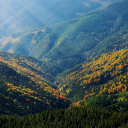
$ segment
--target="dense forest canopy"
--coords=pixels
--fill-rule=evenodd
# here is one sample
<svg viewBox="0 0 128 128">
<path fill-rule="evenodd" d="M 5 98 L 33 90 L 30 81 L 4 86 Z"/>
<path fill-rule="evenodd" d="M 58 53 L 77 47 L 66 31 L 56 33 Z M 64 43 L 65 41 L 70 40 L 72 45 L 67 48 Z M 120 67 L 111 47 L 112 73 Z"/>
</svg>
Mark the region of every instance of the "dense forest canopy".
<svg viewBox="0 0 128 128">
<path fill-rule="evenodd" d="M 111 128 L 128 128 L 128 45 L 128 0 L 122 0 L 63 0 L 26 0 L 19 1 L 17 0 L 7 0 L 5 1 L 0 1 L 0 82 L 0 127 L 3 128 L 45 128 L 69 128 Z"/>
</svg>

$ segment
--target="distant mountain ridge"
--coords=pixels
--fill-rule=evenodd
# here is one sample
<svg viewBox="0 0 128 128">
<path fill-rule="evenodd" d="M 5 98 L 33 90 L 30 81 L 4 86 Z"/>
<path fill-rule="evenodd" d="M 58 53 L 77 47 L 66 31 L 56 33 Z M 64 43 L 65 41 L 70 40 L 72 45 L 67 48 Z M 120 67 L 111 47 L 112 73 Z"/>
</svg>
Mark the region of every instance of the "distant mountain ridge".
<svg viewBox="0 0 128 128">
<path fill-rule="evenodd" d="M 83 14 L 101 7 L 103 7 L 116 0 L 108 0 L 106 1 L 102 0 L 98 1 L 92 0 L 86 0 L 86 2 L 83 0 L 78 0 L 80 1 L 74 0 L 76 1 L 72 0 L 49 0 L 50 1 L 42 0 L 32 0 L 19 2 L 18 0 L 12 0 L 12 1 L 5 4 L 1 3 L 3 4 L 3 8 L 1 8 L 1 12 L 3 12 L 3 14 L 1 13 L 0 17 L 6 20 L 2 20 L 0 26 L 0 36 L 12 33 L 17 33 L 21 34 L 27 31 L 30 31 L 36 28 L 38 28 L 39 30 L 40 27 L 49 25 L 76 18 Z M 8 9 L 4 9 L 4 8 L 8 8 L 9 5 L 10 12 Z M 15 10 L 15 14 L 14 12 Z"/>
<path fill-rule="evenodd" d="M 122 49 L 128 46 L 127 42 L 128 38 L 128 25 L 127 23 L 128 19 L 126 15 L 128 14 L 127 8 L 128 4 L 128 0 L 121 0 L 118 2 L 116 2 L 106 7 L 105 8 L 90 12 L 78 18 L 60 23 L 53 25 L 47 26 L 33 31 L 29 33 L 24 34 L 23 36 L 19 36 L 18 38 L 10 39 L 7 42 L 5 39 L 5 45 L 3 40 L 1 40 L 2 44 L 0 48 L 2 50 L 19 54 L 32 56 L 39 59 L 44 60 L 64 68 L 69 68 L 73 67 L 78 64 L 83 62 L 90 58 L 102 53 L 106 53 L 112 51 L 116 49 L 117 50 Z"/>
</svg>

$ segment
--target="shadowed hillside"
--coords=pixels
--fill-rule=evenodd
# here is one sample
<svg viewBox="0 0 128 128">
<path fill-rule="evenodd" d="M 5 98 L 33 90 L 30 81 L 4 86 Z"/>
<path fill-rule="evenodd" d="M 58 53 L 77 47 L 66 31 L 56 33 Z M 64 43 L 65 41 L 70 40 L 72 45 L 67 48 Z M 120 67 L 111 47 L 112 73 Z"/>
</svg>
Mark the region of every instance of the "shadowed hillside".
<svg viewBox="0 0 128 128">
<path fill-rule="evenodd" d="M 15 115 L 13 114 L 20 115 L 27 115 L 32 113 L 33 114 L 38 112 L 45 111 L 48 109 L 52 110 L 56 108 L 64 108 L 69 106 L 69 100 L 66 99 L 65 94 L 59 92 L 56 85 L 52 84 L 54 80 L 55 75 L 62 71 L 61 69 L 53 66 L 52 65 L 45 62 L 42 62 L 38 60 L 31 57 L 22 56 L 14 55 L 16 54 L 11 54 L 0 52 L 0 101 L 1 99 L 0 108 L 0 114 L 11 115 Z"/>
</svg>

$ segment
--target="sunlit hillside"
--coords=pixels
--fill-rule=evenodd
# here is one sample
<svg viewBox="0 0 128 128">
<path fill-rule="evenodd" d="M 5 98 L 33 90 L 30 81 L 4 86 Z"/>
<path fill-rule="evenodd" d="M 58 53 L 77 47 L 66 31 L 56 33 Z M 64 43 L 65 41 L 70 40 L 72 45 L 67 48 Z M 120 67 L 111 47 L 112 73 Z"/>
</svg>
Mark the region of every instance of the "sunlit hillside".
<svg viewBox="0 0 128 128">
<path fill-rule="evenodd" d="M 58 75 L 55 83 L 59 85 L 57 86 L 59 87 L 61 92 L 66 93 L 66 97 L 71 98 L 72 102 L 76 102 L 77 100 L 77 103 L 71 105 L 75 106 L 74 105 L 80 106 L 81 104 L 88 105 L 100 106 L 104 107 L 108 107 L 115 110 L 122 110 L 126 111 L 127 109 L 127 101 L 128 91 L 127 86 L 128 88 L 128 49 L 124 49 L 118 51 L 102 54 L 83 63 L 69 70 L 65 71 L 61 74 Z M 120 101 L 120 104 L 116 103 Z M 123 105 L 121 105 L 121 102 L 123 102 Z M 86 99 L 90 99 L 91 100 L 86 100 Z"/>
</svg>

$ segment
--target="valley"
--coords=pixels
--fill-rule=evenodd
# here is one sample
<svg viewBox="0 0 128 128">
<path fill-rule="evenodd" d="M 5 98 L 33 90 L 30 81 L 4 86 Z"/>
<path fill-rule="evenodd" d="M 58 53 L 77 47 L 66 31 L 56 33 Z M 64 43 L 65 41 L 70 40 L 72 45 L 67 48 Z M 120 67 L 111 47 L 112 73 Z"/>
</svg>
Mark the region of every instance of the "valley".
<svg viewBox="0 0 128 128">
<path fill-rule="evenodd" d="M 127 128 L 128 126 L 128 43 L 128 1 L 126 0 L 78 0 L 51 0 L 47 1 L 37 0 L 31 0 L 19 2 L 15 0 L 8 1 L 8 5 L 1 1 L 2 8 L 0 8 L 0 127 L 3 128 L 44 128 L 56 128 L 54 127 L 63 128 L 86 128 Z M 12 10 L 12 5 L 15 6 Z"/>
</svg>

